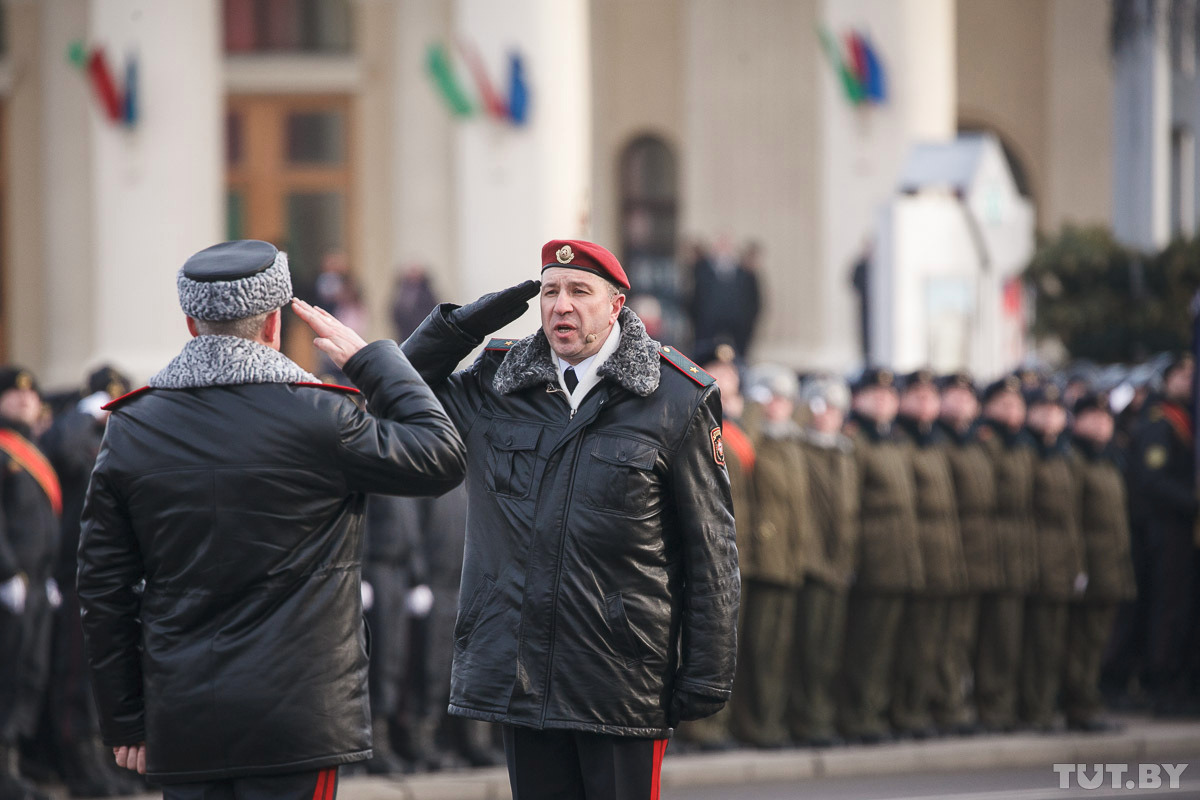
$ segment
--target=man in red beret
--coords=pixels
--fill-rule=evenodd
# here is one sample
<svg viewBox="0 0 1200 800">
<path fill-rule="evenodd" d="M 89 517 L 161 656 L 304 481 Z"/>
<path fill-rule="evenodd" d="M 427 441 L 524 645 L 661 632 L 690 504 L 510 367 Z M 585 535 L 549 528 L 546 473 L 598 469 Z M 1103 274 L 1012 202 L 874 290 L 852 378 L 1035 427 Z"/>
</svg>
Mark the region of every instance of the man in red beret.
<svg viewBox="0 0 1200 800">
<path fill-rule="evenodd" d="M 542 278 L 484 297 L 464 307 L 440 305 L 402 346 L 437 395 L 467 443 L 469 509 L 450 702 L 451 714 L 501 723 L 514 800 L 569 797 L 590 800 L 647 800 L 658 797 L 659 767 L 673 726 L 718 712 L 728 698 L 733 676 L 739 585 L 732 505 L 722 443 L 720 395 L 712 377 L 674 350 L 651 339 L 624 299 L 630 283 L 614 254 L 590 241 L 554 240 L 542 248 Z M 493 339 L 470 368 L 454 373 L 456 365 L 494 331 L 522 316 L 529 300 L 540 293 L 541 329 L 522 339 Z"/>
</svg>

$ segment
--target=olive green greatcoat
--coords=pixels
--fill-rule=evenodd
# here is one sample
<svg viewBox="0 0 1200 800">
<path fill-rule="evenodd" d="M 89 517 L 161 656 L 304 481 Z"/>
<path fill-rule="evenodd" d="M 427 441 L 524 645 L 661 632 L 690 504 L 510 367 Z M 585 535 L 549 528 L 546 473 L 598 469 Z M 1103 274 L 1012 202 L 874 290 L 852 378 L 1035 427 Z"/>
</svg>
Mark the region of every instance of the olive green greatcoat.
<svg viewBox="0 0 1200 800">
<path fill-rule="evenodd" d="M 1031 441 L 1024 432 L 1013 433 L 993 423 L 986 421 L 979 427 L 978 438 L 991 458 L 996 480 L 996 514 L 994 520 L 996 542 L 1003 578 L 997 590 L 1021 594 L 1027 594 L 1033 587 L 1037 564 L 1033 499 L 1034 469 L 1035 455 Z"/>
<path fill-rule="evenodd" d="M 859 486 L 852 441 L 839 433 L 827 436 L 806 430 L 803 441 L 809 480 L 809 499 L 802 558 L 806 577 L 799 594 L 789 676 L 790 681 L 785 721 L 792 740 L 812 744 L 829 744 L 836 734 L 835 679 L 840 668 L 845 631 L 848 582 L 854 571 L 858 531 Z"/>
<path fill-rule="evenodd" d="M 960 531 L 955 488 L 948 456 L 948 442 L 937 427 L 922 428 L 917 422 L 902 418 L 899 427 L 905 439 L 907 455 L 910 461 L 915 493 L 918 536 L 924 577 L 923 594 L 943 597 L 961 594 L 967 587 L 967 572 Z"/>
<path fill-rule="evenodd" d="M 905 444 L 892 427 L 880 427 L 865 419 L 854 417 L 846 430 L 853 438 L 860 485 L 860 528 L 855 588 L 866 591 L 900 593 L 924 589 L 924 578 L 917 524 L 915 487 Z"/>
<path fill-rule="evenodd" d="M 1132 599 L 1136 592 L 1132 558 L 1125 477 L 1111 452 L 1080 441 L 1076 448 L 1080 456 L 1075 463 L 1079 488 L 1081 513 L 1080 524 L 1084 546 L 1085 569 L 1088 579 L 1084 601 L 1119 601 Z"/>
<path fill-rule="evenodd" d="M 995 467 L 989 452 L 978 439 L 974 427 L 963 434 L 944 426 L 947 436 L 946 453 L 954 486 L 964 560 L 966 566 L 969 590 L 975 593 L 998 590 L 1003 584 L 1005 575 L 996 531 L 997 485 Z"/>
</svg>

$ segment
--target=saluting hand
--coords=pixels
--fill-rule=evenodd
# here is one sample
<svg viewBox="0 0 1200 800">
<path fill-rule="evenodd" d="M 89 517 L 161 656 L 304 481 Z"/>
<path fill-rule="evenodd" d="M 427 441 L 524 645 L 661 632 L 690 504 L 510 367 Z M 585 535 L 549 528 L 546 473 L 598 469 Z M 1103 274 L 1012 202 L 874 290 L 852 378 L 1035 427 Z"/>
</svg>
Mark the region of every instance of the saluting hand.
<svg viewBox="0 0 1200 800">
<path fill-rule="evenodd" d="M 481 339 L 493 332 L 520 318 L 528 308 L 528 301 L 539 294 L 541 285 L 539 280 L 529 280 L 515 286 L 497 292 L 486 294 L 475 301 L 452 311 L 448 315 L 449 319 L 468 335 Z"/>
<path fill-rule="evenodd" d="M 135 771 L 142 775 L 146 774 L 146 746 L 144 742 L 135 745 L 114 747 L 113 751 L 117 766 Z"/>
<path fill-rule="evenodd" d="M 314 341 L 314 345 L 329 357 L 340 370 L 350 358 L 366 345 L 365 341 L 352 329 L 320 307 L 313 306 L 297 298 L 293 298 L 292 309 L 318 336 Z"/>
</svg>

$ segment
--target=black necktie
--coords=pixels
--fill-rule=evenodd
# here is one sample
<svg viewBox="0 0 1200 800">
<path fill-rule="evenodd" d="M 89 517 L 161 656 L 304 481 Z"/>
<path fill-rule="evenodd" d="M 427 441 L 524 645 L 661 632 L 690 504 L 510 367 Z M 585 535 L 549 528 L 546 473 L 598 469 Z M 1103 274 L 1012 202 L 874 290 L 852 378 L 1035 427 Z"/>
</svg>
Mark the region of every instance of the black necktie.
<svg viewBox="0 0 1200 800">
<path fill-rule="evenodd" d="M 578 378 L 573 367 L 568 367 L 564 373 L 564 383 L 568 391 L 568 393 L 573 394 L 579 382 Z"/>
</svg>

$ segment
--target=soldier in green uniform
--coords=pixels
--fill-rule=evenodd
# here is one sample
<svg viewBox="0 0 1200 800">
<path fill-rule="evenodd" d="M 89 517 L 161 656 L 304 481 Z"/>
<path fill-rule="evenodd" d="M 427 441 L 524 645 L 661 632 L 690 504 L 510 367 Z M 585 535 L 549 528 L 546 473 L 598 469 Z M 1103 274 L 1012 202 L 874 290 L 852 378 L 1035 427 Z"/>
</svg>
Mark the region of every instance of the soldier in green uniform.
<svg viewBox="0 0 1200 800">
<path fill-rule="evenodd" d="M 1034 455 L 1028 435 L 1024 431 L 1026 409 L 1019 378 L 1010 376 L 988 385 L 983 397 L 983 418 L 977 436 L 991 459 L 996 480 L 996 512 L 993 520 L 997 557 L 1002 573 L 1001 582 L 995 590 L 982 593 L 979 600 L 978 637 L 974 664 L 976 705 L 981 726 L 988 731 L 1009 731 L 1016 725 L 1016 708 L 1025 596 L 1031 585 L 1034 563 L 1033 477 Z"/>
<path fill-rule="evenodd" d="M 1085 394 L 1075 405 L 1072 429 L 1073 445 L 1079 455 L 1076 464 L 1081 503 L 1081 530 L 1084 544 L 1087 579 L 1085 594 L 1069 607 L 1066 666 L 1063 690 L 1066 717 L 1069 729 L 1093 732 L 1106 730 L 1112 727 L 1101 718 L 1102 706 L 1099 685 L 1102 654 L 1111 634 L 1118 602 L 1133 599 L 1135 592 L 1125 480 L 1113 445 L 1114 419 L 1105 394 Z"/>
<path fill-rule="evenodd" d="M 754 480 L 755 509 L 754 526 L 746 550 L 738 552 L 743 576 L 742 594 L 742 626 L 735 688 L 731 701 L 731 730 L 737 739 L 760 748 L 785 746 L 789 736 L 783 724 L 798 587 L 803 579 L 800 542 L 807 505 L 808 481 L 799 427 L 793 419 L 798 382 L 794 373 L 783 367 L 760 367 L 759 389 L 763 391 L 761 425 L 757 434 Z"/>
<path fill-rule="evenodd" d="M 825 747 L 838 743 L 834 682 L 841 660 L 845 632 L 847 588 L 855 566 L 859 519 L 859 486 L 852 441 L 840 431 L 849 405 L 849 389 L 841 379 L 825 375 L 807 380 L 802 390 L 803 405 L 807 406 L 808 420 L 802 434 L 808 477 L 808 504 L 802 557 L 805 575 L 798 601 L 786 717 L 792 740 L 809 747 Z"/>
<path fill-rule="evenodd" d="M 896 641 L 907 595 L 923 588 L 923 570 L 917 530 L 915 489 L 907 455 L 893 425 L 899 404 L 892 371 L 873 367 L 864 372 L 857 385 L 852 402 L 853 413 L 846 432 L 854 439 L 860 490 L 860 530 L 858 567 L 849 597 L 843 672 L 843 700 L 839 718 L 846 739 L 875 744 L 891 736 L 887 716 L 891 698 L 891 677 Z"/>
<path fill-rule="evenodd" d="M 940 414 L 940 396 L 933 371 L 921 369 L 904 377 L 897 425 L 904 438 L 916 495 L 917 529 L 924 575 L 924 587 L 914 590 L 907 598 L 897 646 L 891 709 L 892 724 L 898 733 L 921 739 L 936 735 L 931 706 L 936 689 L 939 664 L 946 652 L 950 599 L 964 592 L 967 582 L 954 488 L 945 439 L 936 423 Z"/>
<path fill-rule="evenodd" d="M 942 378 L 941 426 L 947 440 L 947 456 L 954 485 L 960 533 L 967 575 L 967 589 L 949 599 L 946 640 L 943 655 L 939 662 L 933 709 L 935 723 L 944 730 L 967 734 L 974 732 L 976 715 L 968 693 L 977 638 L 981 595 L 996 592 L 1003 586 L 1003 571 L 996 539 L 996 481 L 995 468 L 984 445 L 979 441 L 977 424 L 980 404 L 972 377 L 964 372 Z"/>
<path fill-rule="evenodd" d="M 1040 731 L 1052 730 L 1064 666 L 1069 602 L 1081 595 L 1086 586 L 1080 525 L 1079 488 L 1076 479 L 1076 459 L 1065 433 L 1067 413 L 1061 401 L 1061 393 L 1055 384 L 1046 384 L 1030 398 L 1027 424 L 1035 442 L 1035 453 L 1033 501 L 1036 528 L 1036 571 L 1033 585 L 1026 600 L 1020 685 L 1020 720 Z"/>
<path fill-rule="evenodd" d="M 723 450 L 730 482 L 735 520 L 737 546 L 740 554 L 752 550 L 749 540 L 754 529 L 754 514 L 753 473 L 756 457 L 754 445 L 741 424 L 745 403 L 741 391 L 740 373 L 735 362 L 735 353 L 731 345 L 721 343 L 712 353 L 703 355 L 698 362 L 716 381 L 721 391 Z M 702 719 L 684 722 L 677 728 L 677 735 L 681 742 L 701 750 L 724 750 L 733 746 L 730 730 L 730 706 L 726 705 L 719 713 Z M 739 692 L 735 682 L 734 695 Z"/>
</svg>

